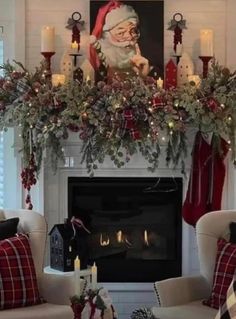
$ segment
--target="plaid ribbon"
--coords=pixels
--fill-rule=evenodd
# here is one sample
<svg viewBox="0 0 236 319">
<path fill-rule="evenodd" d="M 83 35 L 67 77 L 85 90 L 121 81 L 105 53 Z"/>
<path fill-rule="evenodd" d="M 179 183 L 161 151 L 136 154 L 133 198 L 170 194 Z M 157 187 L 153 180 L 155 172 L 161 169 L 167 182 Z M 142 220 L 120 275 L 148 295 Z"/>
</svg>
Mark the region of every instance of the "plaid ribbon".
<svg viewBox="0 0 236 319">
<path fill-rule="evenodd" d="M 124 129 L 129 131 L 130 134 L 133 139 L 136 140 L 140 139 L 140 133 L 136 126 L 135 119 L 134 115 L 132 110 L 124 110 L 123 114 L 124 122 Z"/>
<path fill-rule="evenodd" d="M 22 93 L 24 93 L 28 92 L 31 88 L 27 82 L 27 79 L 23 78 L 19 80 L 18 79 L 17 86 L 17 90 Z"/>
<path fill-rule="evenodd" d="M 158 97 L 154 97 L 152 100 L 152 105 L 153 109 L 163 108 L 165 105 L 165 104 L 162 98 Z"/>
</svg>

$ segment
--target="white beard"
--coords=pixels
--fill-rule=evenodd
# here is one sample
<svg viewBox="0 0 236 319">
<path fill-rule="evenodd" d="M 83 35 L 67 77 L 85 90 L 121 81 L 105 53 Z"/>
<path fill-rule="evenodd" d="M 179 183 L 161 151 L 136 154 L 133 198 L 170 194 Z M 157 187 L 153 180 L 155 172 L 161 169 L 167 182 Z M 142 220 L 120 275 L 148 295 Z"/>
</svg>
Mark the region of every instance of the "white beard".
<svg viewBox="0 0 236 319">
<path fill-rule="evenodd" d="M 101 46 L 101 51 L 106 57 L 106 61 L 109 66 L 109 67 L 121 69 L 131 69 L 132 67 L 130 60 L 136 53 L 133 42 L 129 42 L 127 41 L 119 43 L 114 43 L 116 42 L 112 41 L 108 33 L 107 36 L 98 41 L 100 42 Z"/>
</svg>

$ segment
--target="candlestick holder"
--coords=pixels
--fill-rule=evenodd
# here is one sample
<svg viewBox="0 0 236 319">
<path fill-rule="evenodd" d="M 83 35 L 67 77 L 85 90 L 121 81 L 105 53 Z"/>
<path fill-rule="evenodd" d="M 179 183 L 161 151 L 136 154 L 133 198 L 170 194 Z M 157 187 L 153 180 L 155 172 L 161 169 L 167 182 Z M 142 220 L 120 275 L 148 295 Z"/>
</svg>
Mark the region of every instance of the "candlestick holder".
<svg viewBox="0 0 236 319">
<path fill-rule="evenodd" d="M 199 56 L 200 59 L 203 63 L 203 78 L 206 78 L 208 74 L 209 62 L 213 57 L 211 56 Z"/>
<path fill-rule="evenodd" d="M 51 76 L 51 60 L 52 56 L 56 53 L 54 52 L 42 52 L 40 53 L 44 56 L 46 63 L 46 67 L 47 75 Z"/>
<path fill-rule="evenodd" d="M 84 82 L 83 81 L 83 70 L 81 68 L 77 67 L 77 60 L 79 56 L 83 56 L 81 54 L 77 53 L 70 53 L 72 54 L 68 54 L 72 57 L 73 57 L 73 68 L 74 66 L 73 74 L 73 79 L 74 81 L 78 81 L 80 83 Z"/>
<path fill-rule="evenodd" d="M 174 54 L 173 57 L 176 58 L 176 64 L 178 65 L 179 62 L 181 57 L 182 57 L 182 55 L 178 55 Z"/>
<path fill-rule="evenodd" d="M 73 66 L 76 67 L 77 65 L 77 59 L 79 56 L 83 56 L 81 54 L 77 53 L 73 53 L 69 54 L 71 57 L 73 57 Z"/>
</svg>

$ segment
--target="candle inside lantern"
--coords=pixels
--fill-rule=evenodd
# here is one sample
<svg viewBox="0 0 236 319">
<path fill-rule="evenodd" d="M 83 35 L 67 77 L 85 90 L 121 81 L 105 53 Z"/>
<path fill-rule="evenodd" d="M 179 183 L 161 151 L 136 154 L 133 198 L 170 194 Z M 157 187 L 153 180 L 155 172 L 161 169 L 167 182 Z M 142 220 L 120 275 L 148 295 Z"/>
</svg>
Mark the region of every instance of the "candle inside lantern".
<svg viewBox="0 0 236 319">
<path fill-rule="evenodd" d="M 41 52 L 55 52 L 55 28 L 53 27 L 48 26 L 44 26 L 41 31 Z"/>
<path fill-rule="evenodd" d="M 65 84 L 65 75 L 63 74 L 52 74 L 52 79 L 51 77 L 52 82 L 52 86 L 56 87 L 56 86 Z"/>
<path fill-rule="evenodd" d="M 190 82 L 194 82 L 196 86 L 199 86 L 201 82 L 200 76 L 198 75 L 188 75 L 188 81 Z"/>
<path fill-rule="evenodd" d="M 74 261 L 74 267 L 75 283 L 75 295 L 81 296 L 80 295 L 80 260 L 77 255 L 75 260 Z"/>
<path fill-rule="evenodd" d="M 200 30 L 200 56 L 204 56 L 213 57 L 213 30 L 209 29 L 202 29 L 204 30 Z"/>
<path fill-rule="evenodd" d="M 164 82 L 161 78 L 160 76 L 156 82 L 157 83 L 157 87 L 158 87 L 162 89 L 163 87 L 163 82 Z"/>
<path fill-rule="evenodd" d="M 95 261 L 91 269 L 92 277 L 92 288 L 94 291 L 97 287 L 97 267 L 95 263 Z"/>
</svg>

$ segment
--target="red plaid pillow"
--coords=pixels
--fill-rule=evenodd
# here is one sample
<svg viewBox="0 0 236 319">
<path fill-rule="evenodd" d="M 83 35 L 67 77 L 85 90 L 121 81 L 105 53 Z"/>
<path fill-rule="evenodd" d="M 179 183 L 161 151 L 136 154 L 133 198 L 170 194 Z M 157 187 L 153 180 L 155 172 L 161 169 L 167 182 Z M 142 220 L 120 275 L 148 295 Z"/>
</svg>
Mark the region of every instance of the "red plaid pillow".
<svg viewBox="0 0 236 319">
<path fill-rule="evenodd" d="M 210 298 L 207 300 L 203 301 L 204 304 L 217 309 L 226 301 L 227 291 L 233 278 L 235 272 L 236 266 L 236 244 L 229 243 L 223 239 L 219 239 L 217 245 L 218 247 L 215 268 L 213 282 L 212 290 Z"/>
<path fill-rule="evenodd" d="M 0 241 L 0 309 L 4 309 L 28 306 L 41 303 L 38 290 L 35 270 L 30 247 L 28 239 L 26 235 L 21 235 L 10 238 Z"/>
</svg>

